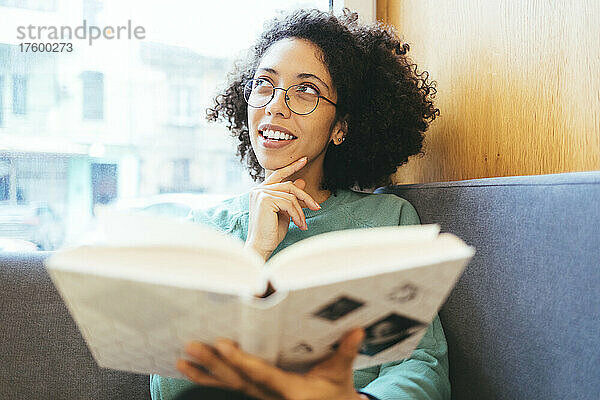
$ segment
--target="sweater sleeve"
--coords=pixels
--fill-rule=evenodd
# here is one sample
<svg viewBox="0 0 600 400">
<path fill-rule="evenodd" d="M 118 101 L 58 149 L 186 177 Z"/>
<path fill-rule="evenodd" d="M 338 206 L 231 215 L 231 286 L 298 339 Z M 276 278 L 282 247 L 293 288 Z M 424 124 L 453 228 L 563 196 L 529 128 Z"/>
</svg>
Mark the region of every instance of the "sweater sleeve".
<svg viewBox="0 0 600 400">
<path fill-rule="evenodd" d="M 382 364 L 377 377 L 363 388 L 359 389 L 359 393 L 363 393 L 380 400 L 434 400 L 450 399 L 451 394 L 447 353 L 447 344 L 441 323 L 438 316 L 436 316 L 410 358 Z M 404 201 L 399 218 L 399 225 L 407 225 L 420 224 L 420 219 L 415 209 L 408 201 Z"/>
</svg>

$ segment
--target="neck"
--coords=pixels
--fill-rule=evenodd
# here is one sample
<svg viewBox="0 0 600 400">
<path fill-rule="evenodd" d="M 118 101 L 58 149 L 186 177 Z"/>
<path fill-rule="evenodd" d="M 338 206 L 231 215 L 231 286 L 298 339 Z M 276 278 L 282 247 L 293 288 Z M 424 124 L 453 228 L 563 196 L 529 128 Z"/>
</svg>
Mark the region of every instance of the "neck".
<svg viewBox="0 0 600 400">
<path fill-rule="evenodd" d="M 312 182 L 306 181 L 307 183 L 303 190 L 313 198 L 319 204 L 326 200 L 330 197 L 331 193 L 329 190 L 320 189 L 320 184 L 321 180 L 316 182 Z M 303 208 L 308 207 L 304 202 L 299 200 L 300 206 Z M 305 179 L 302 175 L 300 178 Z"/>
</svg>

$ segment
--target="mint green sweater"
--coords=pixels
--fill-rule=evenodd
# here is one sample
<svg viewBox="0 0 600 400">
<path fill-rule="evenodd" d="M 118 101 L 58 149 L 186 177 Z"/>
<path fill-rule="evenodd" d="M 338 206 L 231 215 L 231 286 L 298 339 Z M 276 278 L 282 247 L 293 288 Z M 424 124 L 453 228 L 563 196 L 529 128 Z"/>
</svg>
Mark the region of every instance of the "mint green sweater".
<svg viewBox="0 0 600 400">
<path fill-rule="evenodd" d="M 354 385 L 357 390 L 375 397 L 380 400 L 421 399 L 450 399 L 450 386 L 448 374 L 447 345 L 439 318 L 436 316 L 423 338 L 410 358 L 387 363 L 354 371 Z M 407 201 L 393 194 L 371 194 L 339 189 L 337 196 L 332 195 L 321 204 L 322 208 L 318 212 L 303 207 L 308 230 L 304 232 L 291 222 L 286 236 L 271 255 L 296 242 L 314 235 L 337 230 L 399 225 L 419 224 L 420 220 L 413 206 Z M 228 199 L 215 206 L 195 213 L 195 222 L 210 225 L 237 237 L 245 242 L 248 228 L 249 206 L 249 192 L 239 196 Z M 191 381 L 151 375 L 150 379 L 152 400 L 171 400 L 184 390 L 194 385 Z"/>
</svg>

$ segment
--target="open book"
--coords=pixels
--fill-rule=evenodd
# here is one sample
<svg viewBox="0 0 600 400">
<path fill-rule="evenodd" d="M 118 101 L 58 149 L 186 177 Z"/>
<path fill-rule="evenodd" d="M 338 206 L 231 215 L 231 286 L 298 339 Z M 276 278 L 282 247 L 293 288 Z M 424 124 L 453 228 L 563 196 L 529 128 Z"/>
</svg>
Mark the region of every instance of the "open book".
<svg viewBox="0 0 600 400">
<path fill-rule="evenodd" d="M 101 367 L 140 373 L 185 378 L 175 367 L 177 358 L 187 358 L 183 346 L 192 339 L 212 345 L 217 337 L 229 338 L 239 343 L 241 348 L 287 370 L 302 372 L 333 353 L 344 333 L 356 326 L 365 327 L 366 336 L 353 367 L 358 369 L 410 356 L 474 253 L 474 249 L 452 234 L 439 234 L 439 225 L 398 226 L 336 231 L 307 238 L 284 249 L 265 262 L 256 252 L 244 248 L 242 241 L 210 227 L 197 224 L 142 215 L 127 215 L 106 212 L 98 217 L 102 233 L 97 243 L 64 249 L 46 259 L 46 267 L 97 363 Z M 263 297 L 269 284 L 276 290 Z"/>
</svg>

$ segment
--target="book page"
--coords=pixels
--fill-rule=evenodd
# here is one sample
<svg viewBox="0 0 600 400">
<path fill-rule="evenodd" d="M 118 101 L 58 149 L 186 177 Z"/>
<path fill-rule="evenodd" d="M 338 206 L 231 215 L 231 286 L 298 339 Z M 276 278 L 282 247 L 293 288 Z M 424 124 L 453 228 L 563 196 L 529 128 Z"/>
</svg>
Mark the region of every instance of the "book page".
<svg viewBox="0 0 600 400">
<path fill-rule="evenodd" d="M 208 248 L 200 249 L 181 247 L 163 247 L 159 246 L 135 247 L 85 246 L 57 252 L 44 261 L 49 269 L 84 273 L 99 277 L 105 277 L 128 280 L 132 282 L 163 284 L 174 287 L 211 291 L 239 295 L 261 293 L 265 291 L 267 283 L 259 267 L 246 264 L 245 254 L 225 253 Z"/>
<path fill-rule="evenodd" d="M 239 252 L 243 246 L 243 242 L 237 238 L 229 235 L 210 226 L 195 223 L 191 221 L 183 221 L 157 215 L 121 211 L 106 207 L 99 207 L 97 211 L 97 223 L 93 243 L 83 243 L 90 245 L 127 246 L 167 246 L 201 248 L 208 247 L 220 250 Z"/>
<path fill-rule="evenodd" d="M 381 246 L 391 248 L 395 246 L 412 244 L 431 241 L 437 238 L 441 227 L 436 224 L 424 225 L 391 226 L 333 231 L 310 237 L 285 248 L 268 260 L 266 266 L 275 273 L 277 269 L 294 264 L 295 260 L 307 255 L 332 253 L 341 254 L 349 250 L 356 249 L 368 250 L 375 246 Z"/>
<path fill-rule="evenodd" d="M 425 230 L 412 229 L 415 227 L 389 227 L 342 231 L 315 236 L 293 245 L 277 254 L 266 264 L 271 281 L 277 289 L 293 290 L 368 276 L 379 273 L 422 265 L 428 265 L 444 260 L 465 258 L 473 256 L 474 250 L 454 235 L 446 233 L 438 236 L 439 226 L 431 225 Z M 412 232 L 424 234 L 411 236 Z"/>
<path fill-rule="evenodd" d="M 332 354 L 344 334 L 352 328 L 360 326 L 365 328 L 366 336 L 353 367 L 359 369 L 408 357 L 417 345 L 462 272 L 469 258 L 437 262 L 429 265 L 413 267 L 345 281 L 289 291 L 285 304 L 278 365 L 285 369 L 300 372 L 304 372 L 313 365 Z"/>
<path fill-rule="evenodd" d="M 287 292 L 281 291 L 276 291 L 265 298 L 251 296 L 247 296 L 242 299 L 241 319 L 242 317 L 241 328 L 242 332 L 239 343 L 241 349 L 246 352 L 261 358 L 273 364 L 277 362 L 280 346 L 279 341 L 281 337 L 281 324 L 285 307 L 285 301 L 287 297 Z"/>
<path fill-rule="evenodd" d="M 244 248 L 244 244 L 241 240 L 211 227 L 193 223 L 188 221 L 179 221 L 159 216 L 130 213 L 100 207 L 98 212 L 97 229 L 92 242 L 76 247 L 68 248 L 55 253 L 45 262 L 49 267 L 152 283 L 166 283 L 175 286 L 217 291 L 235 294 L 262 291 L 266 286 L 266 279 L 263 275 L 264 271 L 264 260 L 255 252 Z"/>
<path fill-rule="evenodd" d="M 50 274 L 94 358 L 100 367 L 145 374 L 153 373 L 176 378 L 187 379 L 174 367 L 178 358 L 187 358 L 183 348 L 191 340 L 212 344 L 217 337 L 226 337 L 236 341 L 240 341 L 241 302 L 238 296 L 159 284 L 129 280 L 116 277 L 99 276 L 78 272 L 48 269 Z"/>
</svg>

